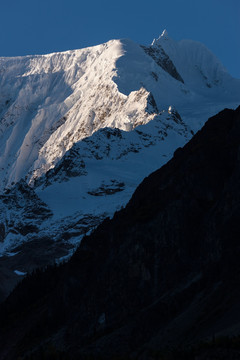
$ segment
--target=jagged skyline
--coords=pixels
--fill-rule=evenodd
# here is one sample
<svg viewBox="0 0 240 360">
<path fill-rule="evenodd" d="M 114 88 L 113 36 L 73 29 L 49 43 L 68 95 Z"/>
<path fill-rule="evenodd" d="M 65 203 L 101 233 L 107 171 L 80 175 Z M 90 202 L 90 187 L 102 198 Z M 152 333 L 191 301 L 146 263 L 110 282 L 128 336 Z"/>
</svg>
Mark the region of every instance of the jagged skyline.
<svg viewBox="0 0 240 360">
<path fill-rule="evenodd" d="M 68 0 L 35 1 L 25 0 L 19 2 L 15 0 L 11 4 L 6 2 L 1 5 L 0 43 L 1 47 L 0 56 L 14 56 L 32 54 L 41 54 L 80 48 L 99 44 L 114 38 L 129 38 L 144 45 L 150 44 L 153 38 L 158 36 L 166 28 L 170 36 L 177 40 L 188 38 L 202 42 L 217 56 L 233 77 L 240 78 L 239 64 L 240 60 L 239 39 L 240 27 L 239 23 L 240 5 L 239 0 L 230 0 L 226 3 L 218 0 L 204 0 L 200 2 L 186 0 L 182 1 L 174 0 L 168 2 L 151 0 L 147 2 L 134 0 L 129 3 L 125 0 L 115 4 L 109 0 L 97 1 L 83 3 L 75 0 Z"/>
</svg>

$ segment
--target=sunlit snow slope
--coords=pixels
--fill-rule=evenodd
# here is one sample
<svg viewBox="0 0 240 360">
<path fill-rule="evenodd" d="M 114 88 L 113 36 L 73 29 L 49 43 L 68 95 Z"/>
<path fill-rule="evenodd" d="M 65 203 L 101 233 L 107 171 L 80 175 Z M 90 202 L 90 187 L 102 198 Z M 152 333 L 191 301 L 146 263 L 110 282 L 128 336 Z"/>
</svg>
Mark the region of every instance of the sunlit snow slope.
<svg viewBox="0 0 240 360">
<path fill-rule="evenodd" d="M 129 131 L 138 125 L 147 123 L 171 104 L 175 105 L 186 123 L 195 131 L 201 126 L 207 115 L 211 115 L 216 112 L 216 107 L 222 108 L 226 104 L 239 101 L 240 80 L 232 79 L 216 58 L 201 44 L 191 41 L 174 42 L 165 32 L 150 47 L 143 47 L 129 40 L 113 40 L 95 47 L 40 56 L 29 56 L 13 58 L 0 58 L 0 146 L 1 188 L 7 187 L 25 177 L 31 181 L 53 167 L 73 144 L 90 135 L 100 128 L 111 127 Z"/>
</svg>

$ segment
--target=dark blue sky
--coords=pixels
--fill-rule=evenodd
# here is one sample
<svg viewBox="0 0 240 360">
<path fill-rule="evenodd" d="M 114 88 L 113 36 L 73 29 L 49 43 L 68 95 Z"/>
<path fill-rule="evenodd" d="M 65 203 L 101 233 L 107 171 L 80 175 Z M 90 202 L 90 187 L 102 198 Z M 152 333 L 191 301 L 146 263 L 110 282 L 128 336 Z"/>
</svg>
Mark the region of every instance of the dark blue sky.
<svg viewBox="0 0 240 360">
<path fill-rule="evenodd" d="M 177 40 L 184 38 L 197 40 L 205 44 L 217 56 L 232 75 L 240 79 L 240 0 L 144 0 L 123 0 L 116 2 L 108 0 L 95 0 L 91 1 L 73 0 L 6 0 L 1 2 L 0 13 L 0 56 L 13 56 L 31 54 L 40 54 L 79 48 L 99 44 L 114 38 L 129 38 L 141 44 L 150 44 L 154 37 L 158 37 L 165 28 L 171 37 Z"/>
</svg>

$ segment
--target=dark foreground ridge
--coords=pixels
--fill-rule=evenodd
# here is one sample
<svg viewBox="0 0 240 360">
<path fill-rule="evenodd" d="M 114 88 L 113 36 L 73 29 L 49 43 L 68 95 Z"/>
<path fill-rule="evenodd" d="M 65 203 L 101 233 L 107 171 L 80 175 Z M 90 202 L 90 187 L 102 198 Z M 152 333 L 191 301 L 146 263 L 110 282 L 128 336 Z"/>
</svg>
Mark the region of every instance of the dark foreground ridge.
<svg viewBox="0 0 240 360">
<path fill-rule="evenodd" d="M 69 263 L 40 272 L 36 272 L 21 282 L 1 307 L 0 314 L 0 359 L 153 359 L 239 359 L 240 309 L 240 152 L 240 106 L 236 111 L 226 109 L 210 119 L 185 147 L 176 151 L 172 160 L 142 182 L 125 209 L 115 214 L 113 220 L 106 220 L 88 237 L 84 238 L 79 248 Z M 198 356 L 188 347 L 203 341 L 211 340 L 212 347 L 199 347 Z M 234 341 L 219 341 L 224 336 L 233 337 Z"/>
</svg>

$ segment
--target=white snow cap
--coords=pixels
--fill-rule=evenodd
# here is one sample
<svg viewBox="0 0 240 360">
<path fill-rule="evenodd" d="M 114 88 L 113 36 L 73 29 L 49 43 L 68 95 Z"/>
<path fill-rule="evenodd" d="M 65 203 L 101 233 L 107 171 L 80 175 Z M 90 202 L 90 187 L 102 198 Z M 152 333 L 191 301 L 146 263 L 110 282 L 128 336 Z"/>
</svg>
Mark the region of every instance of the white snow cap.
<svg viewBox="0 0 240 360">
<path fill-rule="evenodd" d="M 168 37 L 168 33 L 166 29 L 164 29 L 160 37 Z"/>
<path fill-rule="evenodd" d="M 176 110 L 174 106 L 172 105 L 170 105 L 168 109 L 168 113 L 171 114 L 175 111 L 176 113 Z"/>
<path fill-rule="evenodd" d="M 160 40 L 167 40 L 168 38 L 168 33 L 166 29 L 164 29 L 162 33 L 157 39 L 155 38 L 152 43 L 151 45 L 154 46 L 152 45 L 157 45 Z"/>
</svg>

